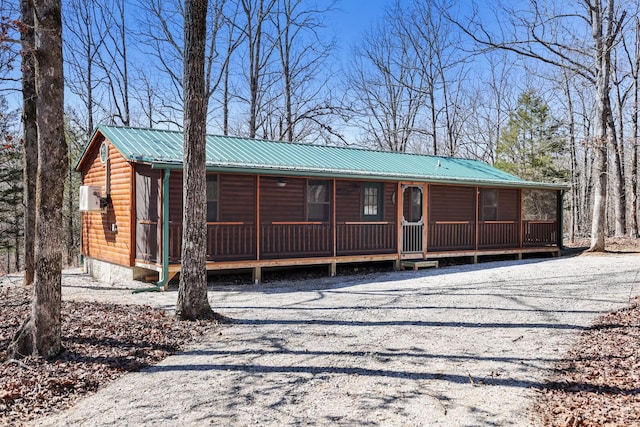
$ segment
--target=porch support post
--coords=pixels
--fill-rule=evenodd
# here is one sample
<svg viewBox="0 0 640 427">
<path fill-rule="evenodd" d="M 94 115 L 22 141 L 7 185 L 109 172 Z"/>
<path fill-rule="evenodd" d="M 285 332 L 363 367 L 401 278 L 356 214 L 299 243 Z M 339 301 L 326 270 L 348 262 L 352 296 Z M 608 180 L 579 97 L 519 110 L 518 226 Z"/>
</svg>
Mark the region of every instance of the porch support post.
<svg viewBox="0 0 640 427">
<path fill-rule="evenodd" d="M 337 198 L 336 193 L 337 195 L 336 186 L 336 179 L 333 179 L 332 182 L 332 229 L 333 251 L 333 257 L 335 258 L 337 255 L 337 232 L 336 211 L 336 202 Z M 332 276 L 335 276 L 335 268 L 332 272 Z"/>
<path fill-rule="evenodd" d="M 474 226 L 475 236 L 475 251 L 478 251 L 479 245 L 479 208 L 480 210 L 479 201 L 479 190 L 480 192 L 478 185 L 474 188 L 476 189 L 475 196 L 475 222 Z M 478 255 L 474 256 L 474 264 L 477 263 L 477 256 Z"/>
<path fill-rule="evenodd" d="M 426 183 L 422 185 L 423 201 L 423 213 L 422 211 L 423 225 L 422 245 L 423 253 L 423 259 L 427 259 L 427 253 L 428 231 L 428 206 L 429 196 L 428 191 L 429 187 Z"/>
<path fill-rule="evenodd" d="M 518 235 L 519 241 L 519 248 L 523 248 L 524 237 L 523 218 L 523 191 L 522 189 L 518 189 L 519 197 L 519 205 L 518 210 L 519 214 L 518 221 L 519 231 Z"/>
<path fill-rule="evenodd" d="M 259 266 L 257 266 L 253 268 L 253 272 L 252 277 L 254 284 L 258 285 L 259 284 L 261 283 L 261 267 Z"/>
<path fill-rule="evenodd" d="M 402 186 L 401 182 L 398 182 L 396 192 L 396 207 L 397 241 L 397 258 L 395 264 L 395 270 L 401 270 L 402 248 L 402 203 L 403 199 Z"/>
<path fill-rule="evenodd" d="M 563 207 L 563 201 L 565 190 L 557 190 L 557 213 L 556 217 L 557 225 L 556 223 L 557 231 L 557 243 L 558 249 L 560 252 L 563 248 L 563 224 L 564 220 Z"/>
<path fill-rule="evenodd" d="M 256 261 L 261 259 L 260 249 L 261 229 L 261 222 L 260 215 L 261 211 L 260 207 L 261 191 L 260 193 L 261 183 L 261 176 L 257 174 L 256 181 L 256 207 L 255 218 L 256 240 L 255 242 L 256 246 Z"/>
</svg>

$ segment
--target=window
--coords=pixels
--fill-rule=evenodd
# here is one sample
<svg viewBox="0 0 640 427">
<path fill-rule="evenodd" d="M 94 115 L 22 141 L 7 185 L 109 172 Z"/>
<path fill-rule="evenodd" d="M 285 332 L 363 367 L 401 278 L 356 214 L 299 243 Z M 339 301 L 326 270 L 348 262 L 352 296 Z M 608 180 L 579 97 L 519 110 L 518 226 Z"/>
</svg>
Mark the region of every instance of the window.
<svg viewBox="0 0 640 427">
<path fill-rule="evenodd" d="M 482 221 L 496 221 L 498 217 L 498 193 L 497 189 L 483 189 L 482 194 Z"/>
<path fill-rule="evenodd" d="M 207 175 L 206 183 L 207 203 L 207 222 L 214 222 L 218 220 L 218 182 L 217 175 Z"/>
<path fill-rule="evenodd" d="M 330 221 L 330 188 L 329 181 L 313 180 L 309 180 L 307 183 L 307 221 Z"/>
<path fill-rule="evenodd" d="M 363 186 L 363 213 L 362 211 L 363 220 L 367 221 L 378 221 L 382 219 L 382 201 L 383 185 L 380 183 L 365 183 Z"/>
</svg>

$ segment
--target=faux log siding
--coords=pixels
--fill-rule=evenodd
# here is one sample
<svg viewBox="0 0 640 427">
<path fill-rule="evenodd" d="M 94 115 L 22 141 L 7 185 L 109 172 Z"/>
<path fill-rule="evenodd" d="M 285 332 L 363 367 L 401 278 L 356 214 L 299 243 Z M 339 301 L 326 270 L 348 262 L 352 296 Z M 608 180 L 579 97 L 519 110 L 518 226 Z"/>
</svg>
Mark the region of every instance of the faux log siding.
<svg viewBox="0 0 640 427">
<path fill-rule="evenodd" d="M 444 186 L 432 185 L 429 189 L 429 222 L 444 221 L 468 221 L 475 222 L 476 217 L 475 210 L 476 200 L 474 187 Z"/>
<path fill-rule="evenodd" d="M 261 177 L 260 202 L 260 215 L 262 223 L 268 223 L 282 221 L 298 222 L 305 221 L 305 201 L 306 179 L 286 177 L 286 187 L 277 187 L 277 178 L 273 177 Z"/>
<path fill-rule="evenodd" d="M 235 175 L 221 174 L 218 179 L 219 191 L 219 221 L 239 221 L 249 223 L 255 223 L 255 217 L 256 177 L 248 175 Z"/>
<path fill-rule="evenodd" d="M 170 222 L 178 224 L 182 223 L 183 217 L 182 208 L 183 210 L 183 175 L 182 171 L 171 171 L 169 182 L 169 214 Z"/>
<path fill-rule="evenodd" d="M 429 189 L 429 212 L 428 249 L 432 251 L 463 250 L 473 249 L 475 245 L 476 197 L 476 187 L 447 186 L 433 185 Z"/>
<path fill-rule="evenodd" d="M 395 195 L 397 188 L 396 183 L 384 183 L 383 202 L 383 220 L 391 223 L 395 223 L 397 214 L 396 210 L 395 199 L 397 204 L 397 195 Z"/>
<path fill-rule="evenodd" d="M 110 181 L 112 204 L 108 209 L 107 213 L 95 212 L 86 212 L 82 214 L 82 240 L 83 254 L 89 257 L 121 265 L 131 266 L 131 250 L 132 191 L 131 187 L 132 177 L 132 167 L 116 149 L 113 145 L 109 143 L 110 175 Z M 89 153 L 84 165 L 82 185 L 93 185 L 100 186 L 104 195 L 105 187 L 106 166 L 100 161 L 98 153 L 101 141 L 97 140 Z M 117 226 L 117 232 L 111 232 L 111 226 L 114 222 Z"/>
<path fill-rule="evenodd" d="M 361 221 L 361 213 L 362 183 L 357 181 L 336 181 L 336 219 L 338 223 L 345 222 L 354 222 Z"/>
<path fill-rule="evenodd" d="M 518 221 L 519 217 L 520 194 L 517 189 L 500 189 L 498 192 L 498 221 Z"/>
</svg>

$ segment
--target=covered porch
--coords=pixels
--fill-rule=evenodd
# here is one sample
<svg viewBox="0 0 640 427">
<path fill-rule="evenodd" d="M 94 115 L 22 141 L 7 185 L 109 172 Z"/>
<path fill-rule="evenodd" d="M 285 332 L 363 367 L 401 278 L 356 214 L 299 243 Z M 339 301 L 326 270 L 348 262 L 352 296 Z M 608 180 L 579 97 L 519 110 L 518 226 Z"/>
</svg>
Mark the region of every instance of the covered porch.
<svg viewBox="0 0 640 427">
<path fill-rule="evenodd" d="M 445 185 L 409 182 L 375 182 L 350 180 L 216 174 L 208 206 L 216 213 L 207 224 L 207 269 L 211 271 L 238 269 L 253 269 L 255 281 L 260 281 L 262 268 L 285 266 L 327 264 L 330 274 L 335 274 L 337 264 L 373 261 L 394 261 L 398 269 L 402 260 L 456 257 L 472 257 L 474 263 L 484 255 L 513 255 L 519 257 L 530 252 L 558 254 L 561 244 L 559 221 L 561 191 Z M 182 236 L 181 174 L 141 169 L 137 175 L 142 187 L 158 185 L 157 191 L 138 188 L 138 194 L 157 195 L 156 203 L 137 203 L 135 266 L 159 272 L 169 279 L 180 271 Z M 167 191 L 161 191 L 161 181 L 166 181 Z M 169 219 L 165 225 L 163 216 Z"/>
</svg>

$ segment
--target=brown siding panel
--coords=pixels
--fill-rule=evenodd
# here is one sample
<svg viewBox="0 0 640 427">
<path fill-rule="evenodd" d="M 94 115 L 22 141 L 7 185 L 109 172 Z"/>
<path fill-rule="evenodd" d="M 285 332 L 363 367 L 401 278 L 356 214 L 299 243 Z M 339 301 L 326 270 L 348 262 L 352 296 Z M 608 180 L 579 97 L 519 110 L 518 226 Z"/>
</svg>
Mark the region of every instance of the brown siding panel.
<svg viewBox="0 0 640 427">
<path fill-rule="evenodd" d="M 498 220 L 503 221 L 517 221 L 519 216 L 519 191 L 516 189 L 500 189 L 498 193 Z"/>
<path fill-rule="evenodd" d="M 395 223 L 397 214 L 396 209 L 397 197 L 396 193 L 397 187 L 396 183 L 384 183 L 383 208 L 383 216 L 384 220 L 391 223 Z"/>
<path fill-rule="evenodd" d="M 361 219 L 360 211 L 361 207 L 361 197 L 362 187 L 360 182 L 354 181 L 336 181 L 336 222 L 360 221 Z"/>
<path fill-rule="evenodd" d="M 132 167 L 113 145 L 109 143 L 110 181 L 112 203 L 105 213 L 97 212 L 86 212 L 82 214 L 82 249 L 85 256 L 121 265 L 130 266 L 131 262 L 131 199 L 131 189 L 129 188 L 132 176 Z M 101 161 L 98 154 L 101 140 L 95 140 L 93 146 L 87 154 L 84 162 L 82 185 L 93 185 L 102 187 L 102 194 L 106 192 L 106 166 Z M 112 232 L 112 224 L 116 224 L 117 232 Z"/>
<path fill-rule="evenodd" d="M 428 250 L 433 251 L 466 250 L 475 248 L 476 192 L 475 187 L 448 186 L 432 185 L 429 189 L 429 209 Z"/>
<path fill-rule="evenodd" d="M 277 178 L 273 177 L 262 177 L 260 194 L 261 198 L 260 202 L 261 208 L 261 223 L 268 223 L 282 221 L 296 221 L 300 222 L 305 220 L 305 198 L 306 180 L 302 178 L 286 178 L 286 187 L 277 187 Z"/>
<path fill-rule="evenodd" d="M 177 223 L 181 223 L 183 219 L 182 217 L 183 201 L 183 173 L 180 171 L 171 171 L 169 182 L 169 214 L 170 222 Z"/>
<path fill-rule="evenodd" d="M 219 176 L 219 220 L 224 221 L 255 222 L 256 177 L 248 175 L 235 175 L 223 174 Z M 277 189 L 286 189 L 286 187 Z"/>
<path fill-rule="evenodd" d="M 475 193 L 475 187 L 444 186 L 432 185 L 429 192 L 429 218 L 430 222 L 441 221 L 475 221 L 475 206 L 476 202 Z"/>
</svg>

